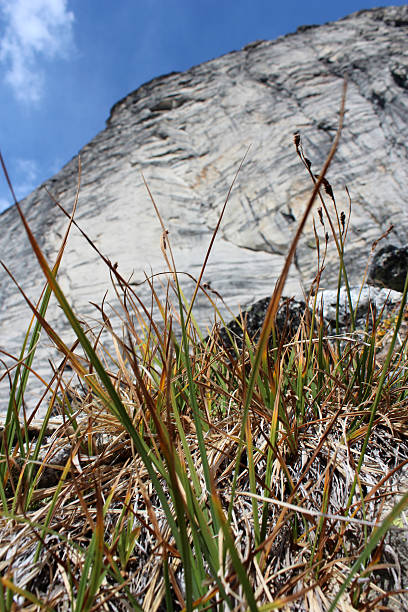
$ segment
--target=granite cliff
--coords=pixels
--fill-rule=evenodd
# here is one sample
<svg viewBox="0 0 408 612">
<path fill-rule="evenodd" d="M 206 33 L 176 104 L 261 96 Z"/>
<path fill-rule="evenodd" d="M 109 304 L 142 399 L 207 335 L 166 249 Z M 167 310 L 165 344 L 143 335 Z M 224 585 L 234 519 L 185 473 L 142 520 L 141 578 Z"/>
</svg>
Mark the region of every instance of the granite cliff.
<svg viewBox="0 0 408 612">
<path fill-rule="evenodd" d="M 303 26 L 296 32 L 273 41 L 256 41 L 237 51 L 179 73 L 159 77 L 132 92 L 113 107 L 104 130 L 80 151 L 82 174 L 77 221 L 107 257 L 118 262 L 121 273 L 140 283 L 146 273 L 165 270 L 160 248 L 161 229 L 143 183 L 143 173 L 166 223 L 179 269 L 197 275 L 230 184 L 249 145 L 250 150 L 235 185 L 204 279 L 235 310 L 271 293 L 312 183 L 296 155 L 292 140 L 294 131 L 300 131 L 306 152 L 318 173 L 336 132 L 343 78 L 349 78 L 344 133 L 328 177 L 333 187 L 340 210 L 348 210 L 346 184 L 353 201 L 347 258 L 352 279 L 358 283 L 372 242 L 393 223 L 394 227 L 388 238 L 395 245 L 405 245 L 408 226 L 407 201 L 408 175 L 408 5 L 363 11 L 324 26 Z M 59 280 L 78 313 L 94 313 L 89 301 L 100 302 L 109 283 L 108 272 L 77 231 L 71 233 Z M 38 298 L 43 281 L 14 206 L 0 216 L 0 258 L 6 262 L 31 299 Z M 67 222 L 41 185 L 21 205 L 42 248 L 52 260 Z M 0 275 L 0 348 L 17 354 L 30 314 L 5 272 Z M 315 255 L 311 224 L 300 244 L 286 293 L 298 293 L 300 278 L 306 286 L 315 273 Z M 70 211 L 76 195 L 79 162 L 75 157 L 44 185 Z M 335 276 L 334 256 L 329 257 L 324 283 L 328 287 Z M 65 324 L 54 305 L 49 314 L 60 332 Z M 207 316 L 198 303 L 201 321 Z M 47 354 L 46 342 L 39 357 Z M 141 286 L 141 297 L 147 294 Z"/>
</svg>

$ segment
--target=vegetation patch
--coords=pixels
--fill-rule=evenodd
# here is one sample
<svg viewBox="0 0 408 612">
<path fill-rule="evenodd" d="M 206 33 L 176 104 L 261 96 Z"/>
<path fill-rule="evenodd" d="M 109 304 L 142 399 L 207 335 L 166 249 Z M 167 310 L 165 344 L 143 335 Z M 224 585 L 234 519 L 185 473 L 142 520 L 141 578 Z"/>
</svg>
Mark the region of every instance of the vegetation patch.
<svg viewBox="0 0 408 612">
<path fill-rule="evenodd" d="M 10 401 L 1 436 L 0 477 L 0 610 L 260 610 L 404 610 L 407 562 L 407 429 L 408 409 L 405 324 L 406 280 L 399 307 L 395 312 L 369 310 L 363 327 L 357 330 L 344 256 L 350 214 L 338 211 L 333 191 L 325 175 L 336 149 L 344 113 L 343 96 L 339 130 L 323 169 L 316 178 L 303 149 L 299 133 L 294 138 L 296 151 L 313 181 L 313 190 L 267 310 L 259 335 L 248 329 L 246 316 L 237 317 L 233 326 L 227 326 L 218 309 L 216 298 L 203 281 L 206 264 L 224 212 L 225 205 L 190 300 L 181 289 L 169 235 L 152 198 L 163 231 L 161 245 L 169 274 L 145 279 L 151 290 L 151 303 L 140 302 L 136 289 L 103 254 L 117 298 L 114 308 L 99 304 L 100 329 L 80 321 L 58 285 L 58 270 L 75 213 L 73 206 L 62 246 L 53 268 L 46 261 L 22 213 L 22 222 L 47 282 L 39 304 L 32 304 L 20 288 L 35 317 L 15 369 L 9 371 Z M 321 204 L 315 220 L 316 276 L 301 313 L 275 324 L 284 285 L 298 240 L 317 197 Z M 49 385 L 48 408 L 36 432 L 31 425 L 36 415 L 26 416 L 24 397 L 27 381 L 35 367 L 35 348 L 40 328 L 48 335 L 63 357 Z M 349 297 L 349 329 L 327 330 L 317 293 L 327 251 L 333 243 L 339 258 L 338 290 L 344 286 Z M 47 322 L 47 305 L 53 292 L 77 337 L 68 347 Z M 214 311 L 214 328 L 203 334 L 194 321 L 194 302 L 199 292 L 206 296 Z"/>
</svg>

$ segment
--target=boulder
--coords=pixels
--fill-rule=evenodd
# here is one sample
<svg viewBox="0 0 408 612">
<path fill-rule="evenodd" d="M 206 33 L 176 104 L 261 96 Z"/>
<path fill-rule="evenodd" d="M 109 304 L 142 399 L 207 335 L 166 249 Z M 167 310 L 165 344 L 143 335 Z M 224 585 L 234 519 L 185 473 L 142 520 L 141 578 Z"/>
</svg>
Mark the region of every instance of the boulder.
<svg viewBox="0 0 408 612">
<path fill-rule="evenodd" d="M 368 329 L 371 329 L 372 318 L 370 313 L 374 313 L 378 317 L 381 312 L 388 313 L 398 306 L 401 297 L 400 293 L 382 288 L 364 286 L 363 288 L 357 287 L 350 287 L 351 302 L 355 313 L 355 329 L 360 332 L 365 329 L 368 316 Z M 228 349 L 231 345 L 231 336 L 235 341 L 238 347 L 242 347 L 242 321 L 245 321 L 247 333 L 252 339 L 257 340 L 259 336 L 271 298 L 265 297 L 251 305 L 247 310 L 241 312 L 236 318 L 229 321 L 226 326 L 220 328 L 219 333 L 221 340 Z M 345 287 L 340 288 L 339 296 L 337 290 L 327 290 L 319 291 L 317 299 L 317 310 L 322 310 L 324 324 L 330 334 L 336 332 L 336 318 L 338 318 L 338 325 L 339 333 L 345 333 L 350 331 L 350 311 L 347 291 Z M 282 298 L 275 320 L 276 331 L 278 335 L 284 334 L 288 342 L 296 332 L 305 314 L 306 305 L 304 300 L 292 298 Z M 309 303 L 310 312 L 312 311 L 314 298 L 312 297 Z M 338 313 L 337 312 L 337 299 L 339 304 Z"/>
<path fill-rule="evenodd" d="M 371 284 L 388 288 L 398 292 L 403 292 L 408 270 L 408 246 L 402 246 L 400 247 L 390 244 L 383 247 L 374 255 L 369 272 L 369 281 Z"/>
</svg>

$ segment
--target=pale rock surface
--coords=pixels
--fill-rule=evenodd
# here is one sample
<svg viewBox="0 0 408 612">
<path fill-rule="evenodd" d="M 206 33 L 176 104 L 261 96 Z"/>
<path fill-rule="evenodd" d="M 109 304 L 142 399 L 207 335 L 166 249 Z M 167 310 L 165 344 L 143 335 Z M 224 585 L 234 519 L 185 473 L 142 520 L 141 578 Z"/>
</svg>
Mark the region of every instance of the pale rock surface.
<svg viewBox="0 0 408 612">
<path fill-rule="evenodd" d="M 329 150 L 336 130 L 343 80 L 348 75 L 347 113 L 341 142 L 328 176 L 336 194 L 339 210 L 348 210 L 347 185 L 352 199 L 352 218 L 349 230 L 347 258 L 352 282 L 359 283 L 372 242 L 393 223 L 395 228 L 388 238 L 395 244 L 405 244 L 408 227 L 407 200 L 408 174 L 407 154 L 408 128 L 408 6 L 362 11 L 332 24 L 299 28 L 296 33 L 271 41 L 260 41 L 179 74 L 166 75 L 141 86 L 113 107 L 105 129 L 81 150 L 82 179 L 76 220 L 107 257 L 118 262 L 120 272 L 139 283 L 148 274 L 166 269 L 160 250 L 161 229 L 140 175 L 145 176 L 166 224 L 179 270 L 197 276 L 228 189 L 249 145 L 248 155 L 237 180 L 203 280 L 220 293 L 233 311 L 271 293 L 311 188 L 311 181 L 296 155 L 292 141 L 294 132 L 299 129 L 307 156 L 317 174 Z M 70 237 L 60 274 L 60 283 L 79 314 L 96 314 L 89 301 L 100 302 L 109 284 L 109 272 L 75 229 Z M 0 258 L 7 263 L 31 299 L 38 299 L 43 281 L 14 206 L 0 216 Z M 53 260 L 67 222 L 41 186 L 22 202 L 22 207 L 43 251 Z M 0 274 L 0 348 L 14 354 L 18 352 L 30 312 L 5 273 Z M 316 259 L 311 222 L 301 242 L 285 294 L 300 293 L 299 278 L 307 287 L 315 273 Z M 71 210 L 77 189 L 78 161 L 76 157 L 45 184 L 64 207 Z M 70 336 L 60 311 L 55 305 L 50 310 L 50 319 L 65 339 Z M 328 288 L 337 275 L 334 248 L 328 255 L 324 285 Z M 49 350 L 42 345 L 36 367 L 44 374 Z M 199 300 L 197 316 L 204 323 L 209 316 Z M 146 299 L 147 291 L 142 287 L 139 294 Z"/>
</svg>

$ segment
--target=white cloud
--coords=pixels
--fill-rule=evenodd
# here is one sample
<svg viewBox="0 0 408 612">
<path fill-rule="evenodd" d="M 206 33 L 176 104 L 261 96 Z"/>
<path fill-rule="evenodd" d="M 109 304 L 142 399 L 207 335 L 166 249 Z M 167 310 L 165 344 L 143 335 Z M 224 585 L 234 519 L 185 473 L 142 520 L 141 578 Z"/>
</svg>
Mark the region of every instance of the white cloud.
<svg viewBox="0 0 408 612">
<path fill-rule="evenodd" d="M 42 97 L 44 86 L 44 71 L 41 67 L 41 60 L 46 59 L 50 60 L 59 57 L 67 57 L 70 50 L 73 46 L 72 28 L 74 19 L 73 13 L 67 10 L 67 0 L 0 0 L 0 9 L 2 13 L 2 29 L 0 47 L 0 62 L 6 67 L 5 80 L 12 88 L 17 99 L 26 103 L 38 102 Z"/>
</svg>

